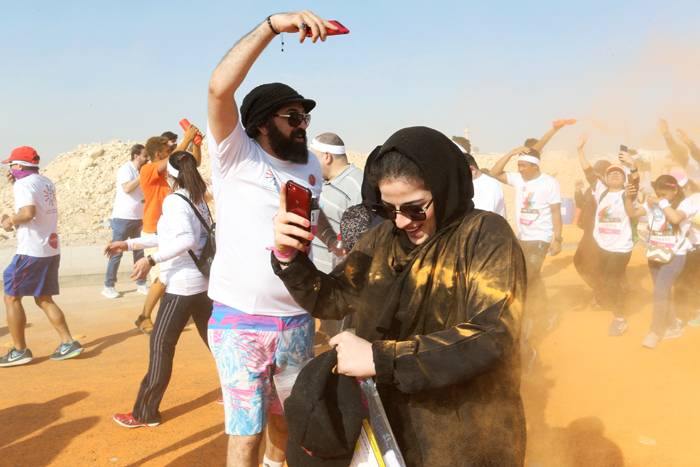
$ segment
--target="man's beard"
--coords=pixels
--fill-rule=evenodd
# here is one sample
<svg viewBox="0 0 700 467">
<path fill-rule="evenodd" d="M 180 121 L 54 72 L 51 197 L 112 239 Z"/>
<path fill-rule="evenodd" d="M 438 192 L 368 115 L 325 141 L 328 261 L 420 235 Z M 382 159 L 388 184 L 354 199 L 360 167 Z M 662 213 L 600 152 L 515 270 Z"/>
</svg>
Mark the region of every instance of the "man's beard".
<svg viewBox="0 0 700 467">
<path fill-rule="evenodd" d="M 306 133 L 304 129 L 300 128 L 293 129 L 289 137 L 286 137 L 271 120 L 267 126 L 270 145 L 275 154 L 279 159 L 295 163 L 304 164 L 308 163 L 308 154 Z M 303 136 L 303 141 L 297 141 L 295 138 L 299 136 Z"/>
</svg>

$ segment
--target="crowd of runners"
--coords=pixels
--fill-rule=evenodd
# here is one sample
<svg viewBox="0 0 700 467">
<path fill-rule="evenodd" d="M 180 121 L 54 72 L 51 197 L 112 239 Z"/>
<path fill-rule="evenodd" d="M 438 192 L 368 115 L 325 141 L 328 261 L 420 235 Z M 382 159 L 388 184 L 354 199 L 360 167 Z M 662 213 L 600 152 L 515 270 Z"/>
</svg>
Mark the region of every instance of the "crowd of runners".
<svg viewBox="0 0 700 467">
<path fill-rule="evenodd" d="M 562 196 L 558 180 L 540 169 L 544 147 L 556 133 L 577 121 L 557 119 L 540 139 L 530 138 L 487 168 L 471 152 L 470 142 L 423 126 L 399 129 L 369 155 L 363 171 L 349 162 L 342 137 L 329 131 L 306 140 L 315 101 L 278 82 L 255 86 L 238 105 L 235 94 L 261 52 L 280 32 L 300 33 L 300 40 L 324 40 L 333 25 L 309 12 L 270 15 L 232 47 L 216 67 L 209 82 L 207 130 L 203 133 L 192 124 L 181 139 L 170 131 L 133 146 L 116 175 L 116 194 L 111 219 L 112 241 L 104 248 L 108 258 L 102 295 L 109 300 L 121 297 L 115 287 L 122 254 L 131 250 L 134 264 L 131 276 L 145 299 L 134 325 L 150 337 L 149 367 L 138 389 L 132 411 L 114 414 L 113 421 L 126 428 L 153 427 L 162 423 L 159 407 L 172 373 L 175 346 L 190 318 L 216 363 L 220 380 L 229 466 L 257 466 L 260 443 L 266 433 L 264 466 L 282 466 L 289 452 L 289 465 L 302 465 L 315 454 L 303 441 L 287 435 L 302 421 L 286 419 L 273 383 L 274 374 L 314 358 L 315 318 L 322 320 L 319 334 L 335 349 L 335 372 L 350 378 L 374 377 L 407 465 L 522 465 L 525 449 L 525 423 L 519 391 L 520 361 L 526 369 L 536 360 L 538 343 L 556 323 L 559 311 L 549 304 L 541 272 L 545 257 L 562 251 Z M 588 160 L 584 136 L 577 147 L 584 183 L 577 185 L 575 223 L 584 231 L 573 261 L 585 284 L 592 289 L 596 306 L 611 313 L 610 337 L 622 336 L 628 328 L 626 268 L 635 247 L 644 248 L 654 286 L 650 328 L 641 345 L 650 348 L 682 335 L 685 325 L 700 327 L 700 193 L 700 148 L 680 129 L 676 139 L 663 119 L 659 126 L 670 152 L 662 174 L 652 179 L 649 162 L 628 146 L 620 146 L 616 160 Z M 26 342 L 23 297 L 33 297 L 58 332 L 61 342 L 50 359 L 61 360 L 77 357 L 84 349 L 71 335 L 64 316 L 53 297 L 59 294 L 59 245 L 55 185 L 40 173 L 38 151 L 26 146 L 14 149 L 6 161 L 14 195 L 14 212 L 2 215 L 2 229 L 16 232 L 17 252 L 3 274 L 5 309 L 13 346 L 0 360 L 0 368 L 27 364 L 34 358 Z M 288 181 L 310 190 L 312 201 L 308 218 L 286 211 Z M 199 171 L 202 139 L 207 138 L 212 183 L 208 187 Z M 507 223 L 502 183 L 514 187 L 514 228 Z M 517 161 L 517 171 L 505 171 L 511 160 Z"/>
</svg>

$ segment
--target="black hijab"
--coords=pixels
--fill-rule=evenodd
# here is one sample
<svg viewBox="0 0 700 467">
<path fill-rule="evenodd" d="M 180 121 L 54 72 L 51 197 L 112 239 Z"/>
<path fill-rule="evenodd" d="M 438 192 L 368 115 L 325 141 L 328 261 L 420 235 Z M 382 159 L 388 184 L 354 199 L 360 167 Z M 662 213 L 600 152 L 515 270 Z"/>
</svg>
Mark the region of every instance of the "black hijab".
<svg viewBox="0 0 700 467">
<path fill-rule="evenodd" d="M 456 230 L 467 215 L 473 211 L 473 186 L 471 172 L 464 162 L 463 155 L 450 139 L 438 131 L 425 127 L 409 127 L 396 132 L 384 143 L 378 153 L 376 161 L 389 151 L 397 151 L 415 163 L 420 170 L 424 180 L 431 190 L 436 218 L 436 232 L 421 245 L 413 246 L 403 230 L 394 229 L 403 250 L 411 252 L 404 258 L 391 258 L 392 267 L 398 274 L 385 300 L 377 322 L 377 331 L 386 336 L 395 337 L 400 329 L 405 330 L 414 320 L 417 309 L 405 306 L 406 298 L 404 288 L 410 281 L 410 273 L 414 262 L 444 236 Z"/>
<path fill-rule="evenodd" d="M 463 155 L 459 149 L 448 137 L 436 130 L 427 127 L 417 126 L 402 129 L 394 133 L 381 147 L 374 160 L 378 160 L 388 152 L 396 151 L 408 158 L 418 166 L 425 182 L 432 192 L 436 223 L 438 231 L 451 224 L 473 209 L 473 186 L 471 172 L 464 162 Z M 378 195 L 378 187 L 374 187 Z"/>
<path fill-rule="evenodd" d="M 381 202 L 381 197 L 377 185 L 371 182 L 371 170 L 372 164 L 376 161 L 382 147 L 383 146 L 376 146 L 374 150 L 368 156 L 365 163 L 363 179 L 361 187 L 362 204 L 366 207 L 370 209 Z"/>
</svg>

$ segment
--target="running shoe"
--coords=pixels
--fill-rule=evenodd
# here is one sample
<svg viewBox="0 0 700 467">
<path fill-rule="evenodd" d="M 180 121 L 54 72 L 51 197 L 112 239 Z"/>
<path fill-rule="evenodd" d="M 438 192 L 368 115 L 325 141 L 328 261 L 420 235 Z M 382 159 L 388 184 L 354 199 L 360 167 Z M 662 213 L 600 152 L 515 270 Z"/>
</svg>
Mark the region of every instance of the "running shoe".
<svg viewBox="0 0 700 467">
<path fill-rule="evenodd" d="M 665 333 L 663 338 L 664 340 L 669 339 L 673 339 L 681 337 L 683 333 L 683 329 L 682 325 L 680 321 L 677 321 L 674 325 L 668 328 Z"/>
<path fill-rule="evenodd" d="M 51 356 L 50 358 L 53 360 L 64 360 L 76 357 L 82 353 L 84 349 L 78 341 L 74 341 L 70 343 L 61 343 Z"/>
<path fill-rule="evenodd" d="M 120 295 L 116 290 L 114 287 L 106 287 L 106 286 L 101 290 L 101 295 L 109 299 L 115 299 L 119 297 Z"/>
<path fill-rule="evenodd" d="M 136 292 L 139 294 L 147 296 L 148 294 L 149 289 L 147 285 L 143 284 L 144 285 L 137 285 L 137 287 Z"/>
<path fill-rule="evenodd" d="M 9 352 L 0 358 L 0 367 L 7 367 L 23 365 L 28 363 L 33 360 L 33 356 L 31 351 L 27 348 L 22 350 L 18 350 L 14 347 L 9 350 Z"/>
<path fill-rule="evenodd" d="M 688 325 L 692 327 L 700 327 L 700 310 L 695 316 L 695 317 L 687 322 Z"/>
<path fill-rule="evenodd" d="M 158 426 L 161 422 L 152 422 L 150 423 L 137 421 L 133 416 L 131 412 L 129 413 L 118 413 L 113 415 L 113 420 L 118 424 L 124 427 L 129 428 L 150 427 L 154 427 Z"/>
<path fill-rule="evenodd" d="M 624 318 L 622 319 L 614 318 L 609 327 L 608 335 L 613 337 L 620 336 L 628 329 L 628 323 Z"/>
<path fill-rule="evenodd" d="M 650 349 L 654 349 L 658 344 L 661 339 L 657 334 L 653 332 L 649 332 L 645 337 L 642 342 L 642 346 Z"/>
<path fill-rule="evenodd" d="M 141 315 L 139 315 L 137 319 L 134 323 L 137 329 L 138 329 L 145 334 L 150 334 L 153 328 L 153 324 L 150 318 L 147 318 Z"/>
</svg>

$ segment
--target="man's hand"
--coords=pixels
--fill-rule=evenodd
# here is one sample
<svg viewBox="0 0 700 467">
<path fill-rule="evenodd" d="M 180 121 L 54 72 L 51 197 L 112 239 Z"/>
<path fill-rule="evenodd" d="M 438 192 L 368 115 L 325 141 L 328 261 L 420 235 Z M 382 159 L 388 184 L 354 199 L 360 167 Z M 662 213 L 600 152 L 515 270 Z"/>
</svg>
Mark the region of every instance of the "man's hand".
<svg viewBox="0 0 700 467">
<path fill-rule="evenodd" d="M 5 176 L 9 183 L 13 185 L 16 180 L 14 176 L 13 176 L 11 172 L 7 171 Z"/>
<path fill-rule="evenodd" d="M 5 231 L 10 232 L 13 230 L 13 224 L 9 215 L 5 214 L 4 214 L 1 219 L 1 223 L 2 227 Z"/>
<path fill-rule="evenodd" d="M 662 118 L 663 119 L 659 119 L 658 124 L 659 131 L 660 131 L 662 135 L 665 135 L 669 133 L 669 128 L 668 124 L 666 120 Z"/>
<path fill-rule="evenodd" d="M 282 13 L 271 15 L 270 20 L 275 30 L 279 32 L 286 32 L 290 33 L 299 32 L 299 40 L 302 44 L 306 38 L 307 27 L 312 31 L 311 39 L 314 44 L 319 38 L 324 42 L 327 36 L 327 29 L 337 29 L 333 24 L 319 17 L 309 10 L 293 13 Z"/>
<path fill-rule="evenodd" d="M 280 191 L 280 203 L 278 211 L 274 219 L 275 248 L 281 252 L 288 252 L 292 250 L 297 250 L 302 252 L 306 252 L 308 247 L 302 243 L 299 239 L 303 238 L 309 241 L 313 240 L 313 236 L 309 230 L 311 221 L 286 210 L 286 185 L 283 185 Z"/>
<path fill-rule="evenodd" d="M 373 358 L 372 344 L 352 333 L 346 331 L 339 334 L 330 339 L 329 345 L 335 348 L 337 353 L 337 373 L 344 375 L 359 378 L 366 378 L 376 376 L 376 371 Z"/>
<path fill-rule="evenodd" d="M 625 187 L 625 194 L 629 199 L 633 200 L 637 198 L 639 191 L 638 187 L 634 184 L 626 184 Z"/>
</svg>

